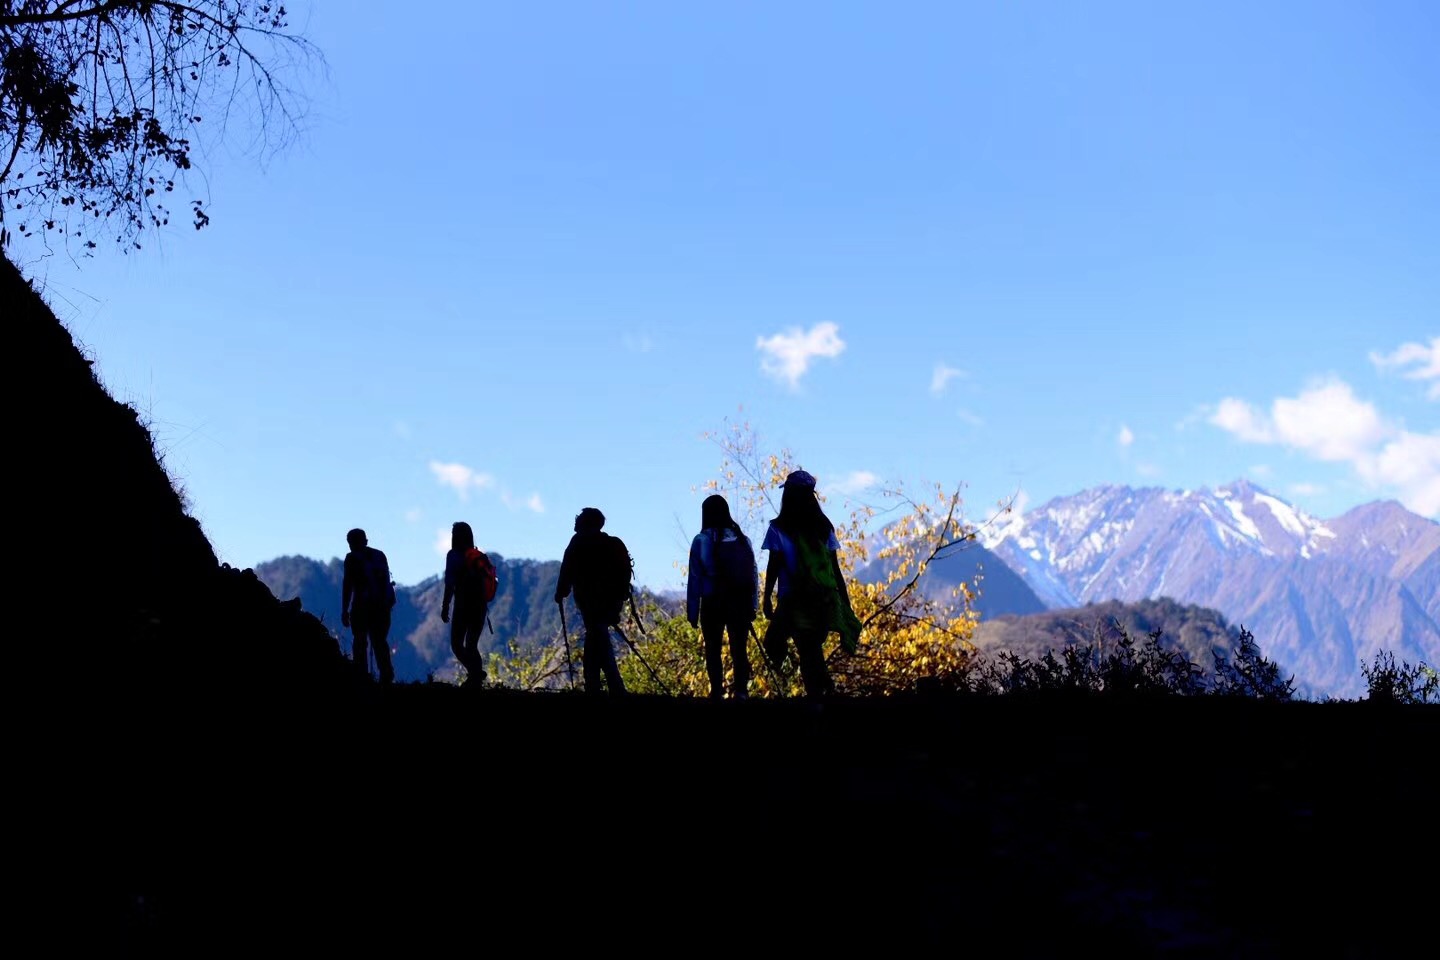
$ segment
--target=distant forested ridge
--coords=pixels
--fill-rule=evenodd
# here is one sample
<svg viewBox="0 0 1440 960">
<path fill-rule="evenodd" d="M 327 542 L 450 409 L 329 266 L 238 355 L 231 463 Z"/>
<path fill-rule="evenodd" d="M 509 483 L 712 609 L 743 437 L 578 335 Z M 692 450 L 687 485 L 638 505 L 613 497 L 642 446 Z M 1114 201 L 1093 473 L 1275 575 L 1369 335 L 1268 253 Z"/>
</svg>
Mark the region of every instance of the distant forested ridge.
<svg viewBox="0 0 1440 960">
<path fill-rule="evenodd" d="M 499 577 L 497 594 L 488 611 L 491 628 L 486 628 L 480 643 L 481 653 L 534 650 L 552 641 L 561 631 L 560 615 L 553 598 L 560 567 L 558 560 L 513 559 L 491 552 Z M 450 627 L 439 619 L 444 580 L 438 575 L 411 586 L 398 585 L 390 637 L 397 680 L 422 680 L 432 675 L 444 680 L 457 670 L 450 648 Z M 350 632 L 340 627 L 342 561 L 336 557 L 324 562 L 301 556 L 285 556 L 255 566 L 255 574 L 280 599 L 300 598 L 303 609 L 315 615 L 339 638 L 342 650 L 350 650 Z M 674 606 L 674 599 L 660 599 L 637 589 L 637 601 L 657 600 L 664 606 Z M 572 632 L 578 632 L 578 621 L 572 606 L 566 606 Z"/>
<path fill-rule="evenodd" d="M 1208 670 L 1213 663 L 1213 650 L 1229 657 L 1238 639 L 1239 627 L 1230 625 L 1220 613 L 1209 608 L 1184 604 L 1168 598 L 1130 602 L 1111 600 L 1073 608 L 1022 615 L 1007 615 L 981 622 L 973 639 L 983 652 L 992 654 L 1007 651 L 1033 660 L 1069 645 L 1117 641 L 1123 628 L 1133 638 L 1141 638 L 1157 630 L 1162 632 L 1162 647 L 1182 651 L 1190 661 Z M 1264 637 L 1255 638 L 1264 653 Z"/>
</svg>

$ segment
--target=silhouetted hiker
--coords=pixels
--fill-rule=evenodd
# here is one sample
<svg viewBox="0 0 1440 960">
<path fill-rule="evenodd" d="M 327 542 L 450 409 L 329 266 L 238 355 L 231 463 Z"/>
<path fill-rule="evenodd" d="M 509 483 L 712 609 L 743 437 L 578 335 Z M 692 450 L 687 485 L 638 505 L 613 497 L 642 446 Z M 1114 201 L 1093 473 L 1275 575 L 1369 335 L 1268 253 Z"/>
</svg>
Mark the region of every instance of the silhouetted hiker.
<svg viewBox="0 0 1440 960">
<path fill-rule="evenodd" d="M 714 493 L 702 502 L 702 530 L 692 541 L 689 559 L 687 591 L 687 617 L 692 627 L 699 625 L 702 633 L 711 699 L 722 699 L 724 691 L 722 643 L 727 632 L 734 672 L 732 694 L 735 699 L 747 699 L 750 674 L 747 644 L 756 609 L 758 592 L 758 571 L 752 543 L 731 516 L 727 502 L 723 496 Z"/>
<path fill-rule="evenodd" d="M 764 643 L 766 655 L 778 666 L 787 652 L 787 639 L 794 638 L 807 695 L 818 696 L 834 692 L 822 648 L 829 631 L 839 632 L 844 648 L 851 653 L 857 648 L 861 625 L 852 610 L 838 559 L 839 545 L 832 524 L 824 514 L 816 494 L 816 479 L 806 471 L 795 470 L 784 481 L 779 514 L 770 524 L 761 548 L 769 551 L 763 599 L 765 616 L 771 621 Z M 778 612 L 772 604 L 772 593 L 778 582 Z"/>
<path fill-rule="evenodd" d="M 364 530 L 357 528 L 348 531 L 347 542 L 351 550 L 344 558 L 342 592 L 341 624 L 352 629 L 353 638 L 352 655 L 355 663 L 368 677 L 367 648 L 373 649 L 380 681 L 387 684 L 394 680 L 388 641 L 392 609 L 397 599 L 385 554 L 376 548 L 370 547 Z"/>
<path fill-rule="evenodd" d="M 572 590 L 584 624 L 583 661 L 586 694 L 600 694 L 602 675 L 610 694 L 619 695 L 625 692 L 611 643 L 610 628 L 619 624 L 629 592 L 632 570 L 628 553 L 620 541 L 603 532 L 605 516 L 595 507 L 586 507 L 575 517 L 574 534 L 564 553 L 555 595 L 556 604 L 562 604 Z"/>
<path fill-rule="evenodd" d="M 446 556 L 441 620 L 451 624 L 451 643 L 454 656 L 467 672 L 466 685 L 473 684 L 476 691 L 482 687 L 487 676 L 478 648 L 479 639 L 487 620 L 488 605 L 494 598 L 498 584 L 496 569 L 486 554 L 476 547 L 472 529 L 468 523 L 461 521 L 452 524 L 452 545 Z M 450 615 L 452 599 L 454 603 L 454 616 Z"/>
</svg>

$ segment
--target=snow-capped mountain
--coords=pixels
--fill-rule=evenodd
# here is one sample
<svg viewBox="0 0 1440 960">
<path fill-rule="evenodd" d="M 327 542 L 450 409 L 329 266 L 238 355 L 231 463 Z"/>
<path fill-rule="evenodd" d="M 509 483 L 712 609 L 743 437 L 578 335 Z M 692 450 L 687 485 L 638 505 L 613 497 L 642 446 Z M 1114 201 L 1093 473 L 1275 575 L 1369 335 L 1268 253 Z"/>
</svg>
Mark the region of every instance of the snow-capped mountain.
<svg viewBox="0 0 1440 960">
<path fill-rule="evenodd" d="M 1067 607 L 1111 599 L 1130 601 L 1164 596 L 1218 610 L 1230 620 L 1251 629 L 1267 654 L 1293 669 L 1298 683 L 1311 692 L 1353 697 L 1364 690 L 1360 664 L 1386 649 L 1411 662 L 1440 663 L 1440 525 L 1389 501 L 1366 504 L 1332 520 L 1320 520 L 1244 480 L 1214 489 L 1170 491 L 1161 488 L 1097 487 L 1008 517 L 984 530 L 981 541 L 1015 570 L 1050 607 Z"/>
</svg>

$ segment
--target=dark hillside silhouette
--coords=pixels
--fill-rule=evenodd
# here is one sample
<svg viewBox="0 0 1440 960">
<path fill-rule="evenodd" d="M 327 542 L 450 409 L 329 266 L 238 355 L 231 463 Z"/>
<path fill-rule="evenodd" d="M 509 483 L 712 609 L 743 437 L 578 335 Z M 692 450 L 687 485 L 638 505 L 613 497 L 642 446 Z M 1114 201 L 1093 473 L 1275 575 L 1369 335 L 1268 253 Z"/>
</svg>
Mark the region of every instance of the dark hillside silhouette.
<svg viewBox="0 0 1440 960">
<path fill-rule="evenodd" d="M 1372 703 L 1260 703 L 1227 699 L 895 698 L 721 702 L 634 695 L 618 700 L 560 693 L 466 695 L 447 684 L 359 685 L 324 624 L 247 572 L 223 568 L 162 467 L 142 417 L 107 393 L 67 332 L 7 261 L 0 269 L 0 310 L 26 361 L 25 395 L 12 402 L 11 461 L 16 498 L 12 601 L 22 613 L 11 753 L 13 940 L 45 953 L 169 957 L 262 953 L 449 955 L 481 929 L 490 941 L 549 950 L 594 947 L 598 937 L 640 954 L 714 942 L 712 904 L 731 904 L 750 925 L 736 935 L 780 951 L 951 952 L 981 945 L 1016 957 L 1088 953 L 1195 956 L 1410 956 L 1429 936 L 1424 827 L 1433 820 L 1425 761 L 1440 736 L 1437 709 Z M 718 823 L 742 840 L 716 851 L 706 830 Z M 609 846 L 596 850 L 581 827 L 603 822 Z"/>
<path fill-rule="evenodd" d="M 317 620 L 300 612 L 298 604 L 281 604 L 250 572 L 223 568 L 164 468 L 142 412 L 111 397 L 72 338 L 7 257 L 0 266 L 0 302 L 16 356 L 25 358 L 24 414 L 15 416 L 8 432 L 16 504 L 13 542 L 24 546 L 10 583 L 36 636 L 52 635 L 57 626 L 77 633 L 44 653 L 48 673 L 64 675 L 79 694 L 129 699 L 150 688 L 207 690 L 206 697 L 230 688 L 321 683 L 335 676 L 342 665 L 337 647 Z M 276 661 L 285 663 L 283 672 L 269 669 Z"/>
<path fill-rule="evenodd" d="M 208 804 L 187 788 L 174 743 L 136 759 L 123 878 L 105 918 L 138 956 L 184 956 L 217 938 L 231 949 L 275 945 L 437 956 L 475 924 L 544 949 L 585 949 L 600 928 L 641 954 L 714 938 L 713 904 L 734 902 L 755 936 L 779 951 L 846 950 L 901 956 L 981 945 L 1008 956 L 1081 955 L 1247 957 L 1294 955 L 1400 957 L 1427 937 L 1424 838 L 1414 831 L 1430 817 L 1416 764 L 1440 732 L 1435 709 L 1213 700 L 843 699 L 816 709 L 798 700 L 724 703 L 633 695 L 616 701 L 565 693 L 467 695 L 447 685 L 398 686 L 386 701 L 356 701 L 334 715 L 334 728 L 280 714 L 224 753 L 226 795 Z M 355 720 L 375 734 L 361 745 L 344 733 Z M 453 810 L 469 811 L 474 830 L 456 830 Z M 379 906 L 356 897 L 360 888 L 385 890 Z M 395 762 L 368 775 L 371 753 Z M 604 824 L 602 847 L 586 828 Z"/>
</svg>

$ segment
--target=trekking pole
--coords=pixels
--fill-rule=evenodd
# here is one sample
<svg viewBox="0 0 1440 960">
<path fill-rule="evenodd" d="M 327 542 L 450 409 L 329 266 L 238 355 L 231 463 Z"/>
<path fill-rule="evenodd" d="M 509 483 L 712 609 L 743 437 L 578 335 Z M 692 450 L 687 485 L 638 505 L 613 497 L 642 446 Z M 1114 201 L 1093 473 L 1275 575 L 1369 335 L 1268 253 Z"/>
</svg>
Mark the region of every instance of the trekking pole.
<svg viewBox="0 0 1440 960">
<path fill-rule="evenodd" d="M 777 693 L 783 693 L 785 685 L 785 677 L 782 667 L 771 662 L 768 652 L 765 648 L 764 642 L 755 629 L 752 623 L 749 629 L 750 636 L 755 640 L 759 650 L 761 663 L 765 671 L 770 674 Z"/>
<path fill-rule="evenodd" d="M 567 669 L 569 677 L 570 689 L 574 689 L 574 678 L 573 663 L 568 636 L 568 630 L 566 623 L 564 604 L 563 600 L 558 600 L 557 604 L 559 607 L 566 654 L 567 665 Z"/>
<path fill-rule="evenodd" d="M 645 667 L 656 684 L 665 695 L 669 696 L 670 692 L 666 686 L 640 652 L 638 648 L 617 624 L 614 629 L 628 645 L 631 651 Z"/>
<path fill-rule="evenodd" d="M 635 597 L 633 587 L 630 592 L 630 608 L 633 620 L 641 636 L 645 636 L 645 630 L 643 624 L 640 619 L 636 607 Z"/>
</svg>

